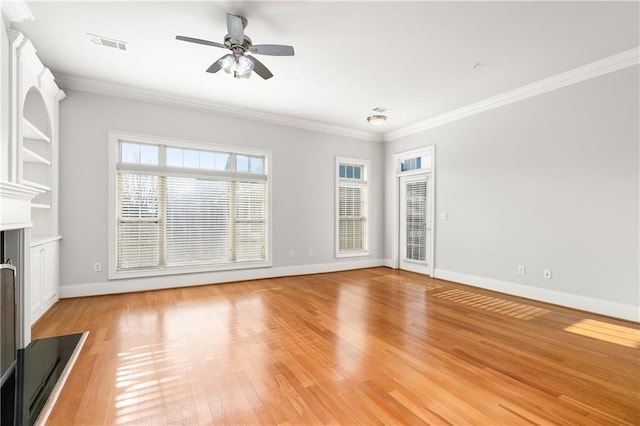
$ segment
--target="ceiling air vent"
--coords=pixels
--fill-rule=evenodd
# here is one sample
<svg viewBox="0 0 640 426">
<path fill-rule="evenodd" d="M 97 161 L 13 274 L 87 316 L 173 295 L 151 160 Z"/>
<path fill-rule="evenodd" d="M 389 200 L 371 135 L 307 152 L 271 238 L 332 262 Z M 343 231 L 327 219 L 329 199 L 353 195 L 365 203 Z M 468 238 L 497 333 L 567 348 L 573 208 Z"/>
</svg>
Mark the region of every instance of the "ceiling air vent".
<svg viewBox="0 0 640 426">
<path fill-rule="evenodd" d="M 93 34 L 87 33 L 87 37 L 89 38 L 90 42 L 94 44 L 126 51 L 127 50 L 126 46 L 127 42 L 111 39 L 101 36 Z"/>
<path fill-rule="evenodd" d="M 391 109 L 382 107 L 376 107 L 372 109 L 373 112 L 382 113 L 389 111 L 393 111 Z"/>
</svg>

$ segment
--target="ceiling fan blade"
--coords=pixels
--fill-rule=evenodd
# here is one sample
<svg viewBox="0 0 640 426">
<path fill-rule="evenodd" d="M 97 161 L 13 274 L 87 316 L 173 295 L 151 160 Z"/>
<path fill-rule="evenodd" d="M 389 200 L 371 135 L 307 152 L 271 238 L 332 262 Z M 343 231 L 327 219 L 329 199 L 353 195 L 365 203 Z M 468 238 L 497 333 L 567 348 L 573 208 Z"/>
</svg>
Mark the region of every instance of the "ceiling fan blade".
<svg viewBox="0 0 640 426">
<path fill-rule="evenodd" d="M 227 23 L 228 33 L 230 37 L 240 44 L 242 44 L 244 40 L 244 25 L 242 19 L 238 16 L 227 13 Z"/>
<path fill-rule="evenodd" d="M 217 47 L 224 48 L 228 48 L 224 44 L 218 43 L 211 41 L 194 38 L 190 37 L 182 36 L 177 35 L 176 38 L 178 40 L 194 43 L 200 44 Z"/>
<path fill-rule="evenodd" d="M 252 54 L 258 54 L 274 56 L 295 56 L 294 48 L 291 46 L 285 45 L 265 44 L 260 45 L 252 45 L 249 50 Z"/>
<path fill-rule="evenodd" d="M 265 80 L 270 78 L 274 75 L 268 70 L 264 64 L 262 64 L 259 60 L 254 57 L 247 55 L 246 57 L 250 59 L 253 62 L 254 66 L 253 71 L 255 72 Z"/>
<path fill-rule="evenodd" d="M 220 61 L 227 57 L 231 56 L 233 55 L 227 54 L 215 61 L 206 71 L 206 72 L 210 73 L 214 73 L 218 72 L 221 68 Z"/>
</svg>

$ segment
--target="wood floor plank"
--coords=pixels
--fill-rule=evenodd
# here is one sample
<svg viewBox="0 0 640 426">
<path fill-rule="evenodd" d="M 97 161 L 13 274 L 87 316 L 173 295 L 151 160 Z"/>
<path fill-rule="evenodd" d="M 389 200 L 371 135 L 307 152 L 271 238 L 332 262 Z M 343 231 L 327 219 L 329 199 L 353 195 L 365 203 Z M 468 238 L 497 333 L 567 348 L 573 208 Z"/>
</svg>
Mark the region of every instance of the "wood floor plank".
<svg viewBox="0 0 640 426">
<path fill-rule="evenodd" d="M 250 424 L 255 425 L 368 424 L 506 424 L 640 424 L 640 325 L 434 279 L 417 274 L 381 268 L 114 295 L 60 300 L 31 330 L 34 338 L 89 331 L 89 336 L 48 420 L 50 425 L 155 424 Z"/>
</svg>

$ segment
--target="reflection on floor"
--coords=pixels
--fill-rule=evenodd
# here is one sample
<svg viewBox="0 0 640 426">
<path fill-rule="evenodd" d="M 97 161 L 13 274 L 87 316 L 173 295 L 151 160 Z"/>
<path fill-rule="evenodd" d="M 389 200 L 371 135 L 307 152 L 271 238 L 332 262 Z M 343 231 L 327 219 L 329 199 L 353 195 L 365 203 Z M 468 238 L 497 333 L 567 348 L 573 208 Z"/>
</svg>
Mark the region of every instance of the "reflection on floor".
<svg viewBox="0 0 640 426">
<path fill-rule="evenodd" d="M 34 340 L 24 349 L 18 351 L 16 367 L 13 372 L 2 386 L 1 397 L 1 425 L 33 425 L 36 421 L 45 407 L 59 380 L 67 374 L 72 363 L 69 363 L 77 349 L 82 338 L 83 333 Z"/>
</svg>

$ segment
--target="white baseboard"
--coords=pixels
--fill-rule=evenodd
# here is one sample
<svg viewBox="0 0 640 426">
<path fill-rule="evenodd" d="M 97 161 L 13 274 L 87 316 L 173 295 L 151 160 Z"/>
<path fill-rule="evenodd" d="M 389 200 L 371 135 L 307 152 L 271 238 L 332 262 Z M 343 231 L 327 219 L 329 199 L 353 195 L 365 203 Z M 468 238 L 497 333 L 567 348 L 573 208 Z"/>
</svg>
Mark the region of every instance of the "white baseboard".
<svg viewBox="0 0 640 426">
<path fill-rule="evenodd" d="M 389 268 L 395 268 L 394 264 L 393 259 L 383 259 L 383 266 L 385 266 Z"/>
<path fill-rule="evenodd" d="M 100 295 L 183 287 L 228 282 L 280 277 L 296 275 L 314 274 L 382 266 L 384 265 L 384 259 L 368 259 L 366 260 L 351 260 L 331 263 L 249 269 L 189 274 L 113 280 L 93 283 L 70 285 L 61 285 L 59 289 L 60 298 L 67 298 Z"/>
<path fill-rule="evenodd" d="M 58 296 L 57 295 L 46 301 L 41 305 L 36 310 L 31 312 L 31 324 L 33 324 L 53 306 L 58 300 Z"/>
<path fill-rule="evenodd" d="M 513 295 L 586 311 L 632 321 L 640 322 L 640 306 L 623 304 L 610 301 L 540 288 L 487 278 L 440 269 L 436 269 L 434 273 L 435 278 L 446 280 Z"/>
</svg>

